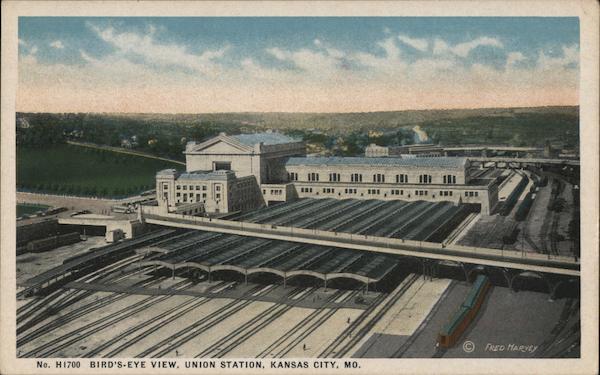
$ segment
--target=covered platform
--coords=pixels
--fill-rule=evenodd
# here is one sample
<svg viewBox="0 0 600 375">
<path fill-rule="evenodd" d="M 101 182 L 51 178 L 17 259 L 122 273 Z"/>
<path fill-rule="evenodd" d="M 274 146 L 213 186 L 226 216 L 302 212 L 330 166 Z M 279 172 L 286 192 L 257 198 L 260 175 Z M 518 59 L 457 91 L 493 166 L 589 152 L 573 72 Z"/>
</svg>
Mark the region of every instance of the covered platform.
<svg viewBox="0 0 600 375">
<path fill-rule="evenodd" d="M 209 274 L 218 271 L 232 271 L 243 275 L 246 280 L 251 275 L 261 273 L 282 277 L 284 286 L 291 277 L 306 276 L 322 280 L 326 288 L 328 281 L 342 278 L 353 279 L 364 284 L 368 290 L 369 285 L 381 281 L 398 265 L 399 261 L 397 257 L 381 254 L 371 254 L 355 250 L 339 249 L 313 245 L 304 245 L 292 242 L 280 241 L 231 235 L 221 235 L 216 238 L 213 233 L 198 232 L 189 237 L 178 247 L 173 243 L 169 243 L 170 252 L 156 251 L 163 254 L 155 258 L 142 261 L 141 266 L 157 266 L 171 269 L 174 275 L 175 270 L 188 268 L 200 270 Z M 188 241 L 195 241 L 192 247 Z"/>
</svg>

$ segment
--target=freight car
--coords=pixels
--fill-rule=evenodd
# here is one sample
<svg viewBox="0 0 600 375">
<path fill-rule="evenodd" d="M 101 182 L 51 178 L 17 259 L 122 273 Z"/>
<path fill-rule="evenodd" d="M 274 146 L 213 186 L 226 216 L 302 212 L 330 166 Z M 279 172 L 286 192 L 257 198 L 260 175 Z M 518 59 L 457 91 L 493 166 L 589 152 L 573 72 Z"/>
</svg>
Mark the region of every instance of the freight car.
<svg viewBox="0 0 600 375">
<path fill-rule="evenodd" d="M 80 241 L 80 236 L 78 232 L 73 232 L 65 234 L 53 236 L 42 239 L 32 241 L 27 244 L 27 252 L 40 252 L 50 250 L 55 248 L 61 246 L 72 244 Z"/>
<path fill-rule="evenodd" d="M 517 202 L 520 196 L 524 190 L 527 185 L 528 185 L 529 179 L 526 175 L 522 175 L 521 180 L 509 195 L 504 202 L 500 210 L 500 214 L 503 216 L 508 216 Z"/>
<path fill-rule="evenodd" d="M 438 342 L 441 347 L 448 348 L 454 346 L 464 331 L 475 318 L 480 308 L 491 285 L 487 276 L 478 275 L 470 291 L 465 300 L 452 318 L 442 329 L 438 336 Z"/>
</svg>

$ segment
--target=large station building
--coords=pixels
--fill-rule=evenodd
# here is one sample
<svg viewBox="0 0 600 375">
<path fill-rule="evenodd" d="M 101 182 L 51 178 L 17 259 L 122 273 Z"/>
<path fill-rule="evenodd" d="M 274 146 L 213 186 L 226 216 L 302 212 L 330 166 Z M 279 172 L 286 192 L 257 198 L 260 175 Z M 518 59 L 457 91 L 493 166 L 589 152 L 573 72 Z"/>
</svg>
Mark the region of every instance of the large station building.
<svg viewBox="0 0 600 375">
<path fill-rule="evenodd" d="M 315 198 L 401 200 L 409 201 L 420 200 L 440 202 L 449 201 L 457 204 L 468 203 L 480 205 L 482 214 L 491 214 L 498 200 L 498 188 L 495 179 L 471 178 L 469 159 L 457 157 L 307 157 L 304 142 L 276 132 L 228 136 L 223 133 L 203 143 L 190 142 L 186 147 L 186 172 L 180 172 L 173 169 L 162 170 L 156 174 L 156 188 L 158 204 L 168 212 L 191 214 L 208 213 L 223 213 L 252 210 L 259 207 L 306 197 Z"/>
</svg>

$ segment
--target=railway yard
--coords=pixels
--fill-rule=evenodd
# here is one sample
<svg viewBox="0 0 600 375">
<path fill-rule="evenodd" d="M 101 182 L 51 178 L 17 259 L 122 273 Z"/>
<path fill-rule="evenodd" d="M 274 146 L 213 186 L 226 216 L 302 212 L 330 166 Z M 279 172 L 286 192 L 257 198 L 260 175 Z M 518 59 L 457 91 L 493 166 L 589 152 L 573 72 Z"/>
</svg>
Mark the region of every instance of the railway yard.
<svg viewBox="0 0 600 375">
<path fill-rule="evenodd" d="M 476 357 L 573 357 L 579 356 L 579 296 L 556 284 L 556 294 L 526 287 L 528 274 L 511 283 L 510 287 L 495 282 L 478 315 L 454 348 L 440 348 L 436 343 L 441 328 L 451 318 L 471 289 L 470 281 L 456 265 L 446 264 L 447 272 L 424 272 L 425 262 L 393 255 L 213 232 L 156 227 L 137 238 L 106 245 L 101 237 L 90 236 L 86 241 L 45 252 L 18 256 L 17 347 L 19 357 L 221 357 L 242 358 L 357 357 L 373 358 Z M 554 177 L 544 185 L 534 170 L 482 170 L 481 176 L 502 177 L 499 187 L 500 206 L 494 215 L 483 217 L 474 205 L 423 201 L 335 199 L 304 199 L 229 216 L 228 220 L 421 241 L 513 249 L 560 255 L 573 255 L 565 229 L 573 213 L 573 185 Z M 524 221 L 514 217 L 530 191 L 536 194 Z M 561 209 L 548 212 L 548 206 L 562 198 Z M 462 350 L 465 339 L 475 344 L 474 351 Z M 514 242 L 506 240 L 517 229 Z"/>
</svg>

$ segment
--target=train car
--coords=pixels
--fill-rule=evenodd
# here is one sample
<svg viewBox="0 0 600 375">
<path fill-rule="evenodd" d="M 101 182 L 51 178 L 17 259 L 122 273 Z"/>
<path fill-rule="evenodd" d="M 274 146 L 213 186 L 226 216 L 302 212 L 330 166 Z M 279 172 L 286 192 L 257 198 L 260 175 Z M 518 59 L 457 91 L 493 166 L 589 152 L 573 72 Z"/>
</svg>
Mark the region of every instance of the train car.
<svg viewBox="0 0 600 375">
<path fill-rule="evenodd" d="M 73 233 L 62 234 L 64 235 L 53 236 L 42 239 L 32 241 L 27 244 L 27 252 L 40 252 L 50 250 L 58 247 L 75 243 L 80 241 L 80 236 L 78 232 L 71 232 Z"/>
<path fill-rule="evenodd" d="M 472 287 L 461 306 L 446 325 L 442 329 L 438 336 L 438 342 L 441 347 L 448 348 L 453 347 L 460 338 L 463 332 L 467 329 L 469 325 L 475 318 L 484 300 L 491 285 L 487 276 L 479 275 L 475 281 Z"/>
</svg>

